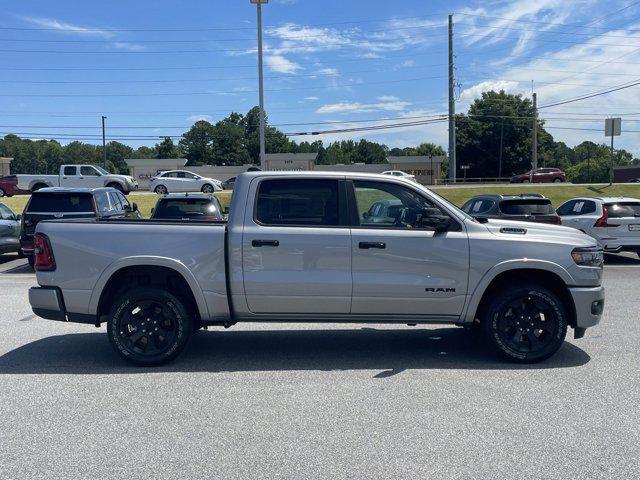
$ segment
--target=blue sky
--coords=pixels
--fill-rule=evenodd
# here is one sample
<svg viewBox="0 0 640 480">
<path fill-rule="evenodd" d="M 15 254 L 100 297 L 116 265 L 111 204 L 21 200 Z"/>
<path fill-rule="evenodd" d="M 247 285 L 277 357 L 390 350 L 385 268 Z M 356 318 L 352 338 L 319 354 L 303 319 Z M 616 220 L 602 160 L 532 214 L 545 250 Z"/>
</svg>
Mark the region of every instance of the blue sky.
<svg viewBox="0 0 640 480">
<path fill-rule="evenodd" d="M 286 132 L 316 131 L 425 120 L 447 112 L 447 13 L 454 13 L 456 58 L 457 110 L 462 112 L 481 91 L 496 87 L 530 96 L 533 84 L 541 106 L 640 79 L 640 2 L 551 0 L 484 1 L 362 0 L 272 0 L 264 7 L 266 108 L 271 122 Z M 257 102 L 255 7 L 248 0 L 122 1 L 99 2 L 64 1 L 4 1 L 0 32 L 0 132 L 30 133 L 33 137 L 100 135 L 100 115 L 107 115 L 108 134 L 113 137 L 179 135 L 197 118 L 217 121 L 232 111 L 244 112 Z M 540 111 L 554 137 L 572 145 L 583 140 L 605 141 L 601 129 L 606 115 L 623 115 L 623 136 L 616 142 L 640 156 L 640 134 L 629 130 L 640 131 L 640 86 Z M 445 122 L 369 132 L 332 133 L 295 140 L 366 138 L 395 146 L 415 145 L 428 140 L 446 146 L 447 130 Z M 153 144 L 156 140 L 127 140 L 130 145 Z"/>
</svg>

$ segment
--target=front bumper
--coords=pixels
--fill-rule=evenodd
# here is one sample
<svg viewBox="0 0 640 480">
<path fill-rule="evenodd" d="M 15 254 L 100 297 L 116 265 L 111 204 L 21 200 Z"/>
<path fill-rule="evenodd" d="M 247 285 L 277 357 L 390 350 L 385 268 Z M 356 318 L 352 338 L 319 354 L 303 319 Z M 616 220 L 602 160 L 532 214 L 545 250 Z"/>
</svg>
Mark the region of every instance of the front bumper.
<svg viewBox="0 0 640 480">
<path fill-rule="evenodd" d="M 605 290 L 602 285 L 597 287 L 574 287 L 569 289 L 571 295 L 574 303 L 576 315 L 576 329 L 585 329 L 596 325 L 600 322 L 604 308 Z"/>
</svg>

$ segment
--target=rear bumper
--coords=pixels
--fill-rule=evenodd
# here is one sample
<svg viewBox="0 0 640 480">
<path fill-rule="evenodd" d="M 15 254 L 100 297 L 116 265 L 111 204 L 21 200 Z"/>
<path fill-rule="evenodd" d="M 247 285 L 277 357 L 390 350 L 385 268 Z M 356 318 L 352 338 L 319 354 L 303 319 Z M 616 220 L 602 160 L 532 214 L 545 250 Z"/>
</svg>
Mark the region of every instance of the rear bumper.
<svg viewBox="0 0 640 480">
<path fill-rule="evenodd" d="M 604 308 L 605 290 L 602 285 L 597 287 L 574 287 L 569 289 L 571 295 L 574 303 L 576 315 L 576 327 L 582 329 L 594 326 L 600 322 Z"/>
<path fill-rule="evenodd" d="M 96 324 L 96 317 L 92 315 L 71 313 L 66 311 L 62 291 L 56 287 L 33 287 L 29 289 L 29 302 L 34 313 L 38 316 L 45 319 L 57 321 L 65 321 L 79 323 Z"/>
</svg>

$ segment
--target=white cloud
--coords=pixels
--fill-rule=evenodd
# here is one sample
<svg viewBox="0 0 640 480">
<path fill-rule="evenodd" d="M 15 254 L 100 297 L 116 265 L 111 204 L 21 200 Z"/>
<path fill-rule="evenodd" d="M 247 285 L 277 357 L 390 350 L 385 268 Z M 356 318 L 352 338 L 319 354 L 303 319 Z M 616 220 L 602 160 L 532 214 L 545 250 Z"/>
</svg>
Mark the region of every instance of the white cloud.
<svg viewBox="0 0 640 480">
<path fill-rule="evenodd" d="M 289 60 L 281 55 L 267 55 L 265 58 L 265 63 L 271 70 L 275 72 L 292 74 L 302 68 L 299 64 Z"/>
<path fill-rule="evenodd" d="M 335 76 L 339 75 L 339 73 L 337 69 L 333 68 L 322 68 L 316 73 L 327 76 Z"/>
<path fill-rule="evenodd" d="M 190 122 L 194 122 L 201 121 L 203 120 L 208 122 L 212 122 L 213 118 L 211 115 L 204 114 L 201 114 L 197 115 L 191 115 L 186 119 Z"/>
<path fill-rule="evenodd" d="M 462 91 L 459 100 L 462 103 L 471 103 L 475 98 L 480 97 L 481 93 L 492 90 L 498 91 L 503 90 L 508 93 L 518 93 L 521 89 L 518 82 L 514 81 L 500 80 L 494 81 L 484 81 Z"/>
<path fill-rule="evenodd" d="M 400 99 L 398 97 L 391 95 L 383 95 L 385 96 L 380 96 L 376 98 L 379 100 L 385 102 L 392 102 L 397 101 Z"/>
<path fill-rule="evenodd" d="M 315 101 L 319 100 L 319 97 L 315 96 L 307 96 L 309 97 L 305 97 L 304 100 L 311 101 Z"/>
<path fill-rule="evenodd" d="M 108 39 L 115 37 L 112 32 L 106 30 L 90 27 L 85 27 L 64 22 L 59 21 L 53 18 L 26 16 L 21 16 L 22 19 L 34 25 L 44 28 L 53 30 L 61 33 L 100 37 Z"/>
<path fill-rule="evenodd" d="M 380 111 L 402 111 L 412 104 L 395 98 L 394 100 L 382 101 L 377 103 L 341 102 L 324 105 L 317 109 L 316 113 L 322 114 L 345 113 L 360 113 Z"/>
<path fill-rule="evenodd" d="M 124 42 L 115 42 L 111 45 L 118 49 L 137 52 L 146 50 L 146 46 L 134 43 Z"/>
</svg>

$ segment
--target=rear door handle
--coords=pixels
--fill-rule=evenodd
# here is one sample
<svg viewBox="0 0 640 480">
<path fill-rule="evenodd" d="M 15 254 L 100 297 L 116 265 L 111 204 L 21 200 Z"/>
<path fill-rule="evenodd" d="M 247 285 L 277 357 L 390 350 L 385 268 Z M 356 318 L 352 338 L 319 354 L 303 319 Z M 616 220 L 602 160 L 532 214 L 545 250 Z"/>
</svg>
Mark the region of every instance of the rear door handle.
<svg viewBox="0 0 640 480">
<path fill-rule="evenodd" d="M 252 247 L 258 247 L 267 246 L 278 247 L 279 245 L 279 241 L 277 240 L 252 240 Z"/>
<path fill-rule="evenodd" d="M 373 248 L 380 249 L 385 249 L 387 245 L 383 242 L 359 242 L 359 248 L 362 249 L 369 249 Z"/>
</svg>

